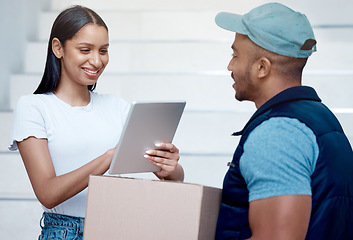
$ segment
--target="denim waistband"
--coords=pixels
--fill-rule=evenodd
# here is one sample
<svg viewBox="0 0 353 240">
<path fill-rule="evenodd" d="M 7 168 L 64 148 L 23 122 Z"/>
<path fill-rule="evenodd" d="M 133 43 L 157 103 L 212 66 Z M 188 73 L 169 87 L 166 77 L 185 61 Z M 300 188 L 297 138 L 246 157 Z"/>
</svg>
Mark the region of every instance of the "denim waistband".
<svg viewBox="0 0 353 240">
<path fill-rule="evenodd" d="M 61 226 L 79 229 L 79 233 L 82 234 L 83 234 L 84 226 L 85 219 L 81 217 L 77 217 L 59 214 L 56 214 L 44 212 L 42 217 L 44 225 L 49 226 Z"/>
</svg>

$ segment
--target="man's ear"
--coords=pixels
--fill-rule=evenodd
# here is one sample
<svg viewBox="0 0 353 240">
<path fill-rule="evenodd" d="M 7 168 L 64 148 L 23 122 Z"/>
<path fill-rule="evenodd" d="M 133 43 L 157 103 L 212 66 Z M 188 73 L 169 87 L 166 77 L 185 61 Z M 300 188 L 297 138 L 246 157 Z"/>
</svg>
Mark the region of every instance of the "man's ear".
<svg viewBox="0 0 353 240">
<path fill-rule="evenodd" d="M 53 38 L 52 43 L 52 50 L 54 54 L 58 59 L 62 58 L 63 54 L 63 46 L 61 44 L 60 40 L 57 38 Z"/>
<path fill-rule="evenodd" d="M 271 70 L 272 64 L 271 62 L 268 58 L 264 57 L 263 57 L 258 60 L 257 71 L 258 78 L 263 78 L 269 75 L 269 74 Z"/>
</svg>

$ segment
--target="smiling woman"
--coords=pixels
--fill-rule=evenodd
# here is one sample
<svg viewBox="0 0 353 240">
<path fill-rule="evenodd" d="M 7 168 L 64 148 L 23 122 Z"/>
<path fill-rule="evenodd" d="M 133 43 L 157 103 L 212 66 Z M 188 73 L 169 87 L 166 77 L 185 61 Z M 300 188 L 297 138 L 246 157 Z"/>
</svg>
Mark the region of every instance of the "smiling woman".
<svg viewBox="0 0 353 240">
<path fill-rule="evenodd" d="M 102 175 L 108 170 L 129 109 L 129 104 L 118 96 L 111 94 L 100 94 L 93 92 L 99 78 L 109 61 L 108 49 L 109 45 L 108 29 L 103 20 L 93 10 L 80 6 L 73 6 L 60 13 L 53 25 L 48 45 L 47 61 L 42 79 L 34 94 L 23 96 L 19 99 L 14 113 L 11 150 L 19 150 L 34 191 L 44 210 L 42 231 L 39 239 L 82 239 L 86 204 L 89 175 Z M 178 164 L 179 156 L 179 149 L 170 143 L 163 143 L 158 149 L 146 152 L 146 158 L 162 169 L 154 174 L 159 178 L 174 180 L 183 180 L 184 175 L 183 168 Z"/>
<path fill-rule="evenodd" d="M 109 44 L 107 28 L 94 24 L 87 24 L 76 33 L 74 38 L 70 39 L 65 42 L 65 46 L 64 48 L 58 38 L 53 38 L 52 43 L 52 49 L 54 54 L 61 62 L 61 75 L 60 80 L 54 94 L 66 102 L 75 101 L 72 96 L 66 96 L 71 98 L 69 99 L 65 99 L 65 95 L 61 93 L 65 93 L 70 89 L 77 89 L 77 91 L 87 92 L 87 86 L 95 86 L 98 79 L 104 70 L 109 60 L 108 50 Z M 81 99 L 75 99 L 79 102 L 72 102 L 71 105 L 74 106 L 87 105 L 91 97 L 87 94 L 83 94 L 87 98 Z"/>
<path fill-rule="evenodd" d="M 69 8 L 60 13 L 54 22 L 52 28 L 48 44 L 47 59 L 44 73 L 40 84 L 35 92 L 35 94 L 50 92 L 54 91 L 59 83 L 61 71 L 61 60 L 54 55 L 53 47 L 53 43 L 54 39 L 57 39 L 62 47 L 65 47 L 66 41 L 76 37 L 76 33 L 78 33 L 84 26 L 88 24 L 92 24 L 106 28 L 106 32 L 108 32 L 108 28 L 102 18 L 96 13 L 92 10 L 81 6 L 74 6 L 76 7 Z M 90 90 L 94 90 L 95 85 L 89 85 L 88 88 Z"/>
</svg>

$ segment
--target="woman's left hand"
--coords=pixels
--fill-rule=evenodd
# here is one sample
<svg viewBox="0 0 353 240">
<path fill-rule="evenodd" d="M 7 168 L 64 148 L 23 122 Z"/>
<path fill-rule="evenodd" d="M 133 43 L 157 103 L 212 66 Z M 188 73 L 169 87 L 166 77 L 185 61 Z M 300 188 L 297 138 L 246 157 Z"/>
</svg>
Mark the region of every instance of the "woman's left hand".
<svg viewBox="0 0 353 240">
<path fill-rule="evenodd" d="M 155 174 L 158 178 L 172 180 L 183 181 L 184 177 L 184 172 L 182 166 L 178 162 L 180 158 L 179 154 L 179 150 L 174 144 L 170 143 L 159 143 L 155 145 L 158 149 L 151 150 L 147 150 L 144 156 L 147 159 L 153 164 L 161 168 L 160 172 L 155 172 Z"/>
</svg>

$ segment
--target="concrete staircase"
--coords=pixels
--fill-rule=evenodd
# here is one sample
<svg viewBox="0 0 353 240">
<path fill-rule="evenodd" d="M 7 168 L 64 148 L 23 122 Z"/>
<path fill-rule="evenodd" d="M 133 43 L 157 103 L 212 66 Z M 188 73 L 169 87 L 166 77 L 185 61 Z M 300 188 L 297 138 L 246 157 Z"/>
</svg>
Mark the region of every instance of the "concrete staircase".
<svg viewBox="0 0 353 240">
<path fill-rule="evenodd" d="M 25 67 L 23 71 L 13 75 L 11 79 L 10 97 L 10 109 L 14 108 L 19 96 L 32 93 L 39 83 L 45 64 L 47 41 L 53 20 L 62 9 L 72 4 L 81 4 L 92 8 L 100 14 L 109 27 L 110 41 L 110 63 L 98 83 L 97 92 L 110 92 L 118 94 L 130 102 L 138 100 L 187 100 L 187 106 L 174 140 L 181 152 L 181 163 L 184 167 L 186 175 L 185 181 L 217 187 L 221 187 L 223 178 L 227 168 L 226 164 L 231 158 L 238 139 L 230 136 L 233 131 L 240 130 L 255 110 L 254 104 L 247 102 L 238 103 L 234 98 L 231 75 L 226 69 L 231 53 L 230 47 L 233 41 L 234 34 L 218 28 L 214 23 L 216 13 L 223 10 L 243 13 L 258 5 L 268 1 L 210 0 L 181 0 L 177 1 L 163 0 L 102 0 L 98 1 L 90 0 L 52 0 L 50 11 L 41 12 L 37 41 L 27 43 Z M 313 1 L 289 1 L 280 1 L 297 10 L 305 12 L 313 24 L 318 43 L 318 51 L 310 58 L 303 77 L 304 84 L 315 87 L 326 105 L 332 109 L 340 120 L 352 144 L 353 142 L 353 39 L 353 20 L 348 18 L 349 12 L 353 5 L 349 0 L 321 1 L 321 5 L 318 9 Z M 10 138 L 12 111 L 0 113 L 0 217 L 0 231 L 5 239 L 35 239 L 39 233 L 39 220 L 42 210 L 34 195 L 22 162 L 18 153 L 12 153 L 7 150 Z M 150 175 L 142 174 L 137 177 L 154 178 Z"/>
</svg>

